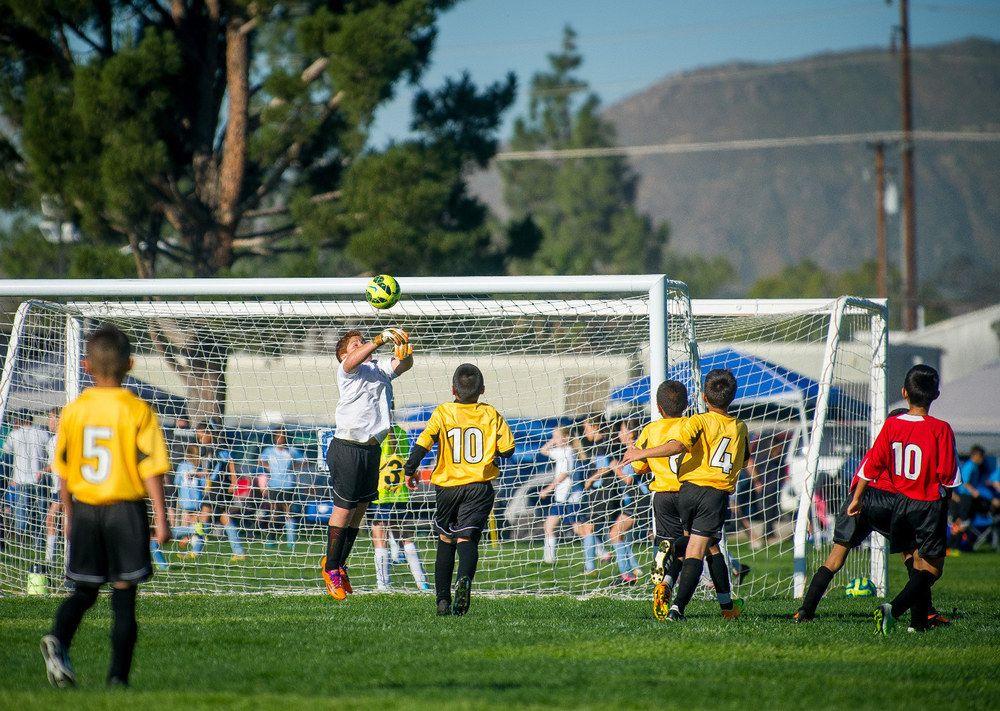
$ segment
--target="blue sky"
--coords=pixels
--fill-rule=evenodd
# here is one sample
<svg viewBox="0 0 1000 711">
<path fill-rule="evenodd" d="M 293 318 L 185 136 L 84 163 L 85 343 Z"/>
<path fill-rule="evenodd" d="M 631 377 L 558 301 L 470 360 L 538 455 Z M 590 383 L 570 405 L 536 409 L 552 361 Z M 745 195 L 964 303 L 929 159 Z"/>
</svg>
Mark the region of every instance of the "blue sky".
<svg viewBox="0 0 1000 711">
<path fill-rule="evenodd" d="M 547 53 L 557 49 L 563 26 L 569 22 L 579 34 L 579 45 L 585 59 L 582 75 L 607 104 L 635 92 L 668 74 L 733 60 L 772 61 L 796 58 L 822 52 L 888 45 L 891 29 L 898 19 L 898 4 L 888 5 L 882 0 L 620 0 L 465 0 L 441 17 L 436 50 L 421 83 L 429 88 L 439 86 L 445 78 L 468 70 L 476 83 L 487 84 L 515 71 L 519 81 L 518 103 L 507 114 L 502 137 L 507 138 L 513 117 L 525 111 L 525 90 L 533 73 L 545 66 Z M 976 35 L 1000 40 L 1000 0 L 911 0 L 911 41 L 919 46 Z M 407 136 L 413 88 L 401 85 L 394 100 L 379 110 L 372 135 L 373 145 Z"/>
</svg>

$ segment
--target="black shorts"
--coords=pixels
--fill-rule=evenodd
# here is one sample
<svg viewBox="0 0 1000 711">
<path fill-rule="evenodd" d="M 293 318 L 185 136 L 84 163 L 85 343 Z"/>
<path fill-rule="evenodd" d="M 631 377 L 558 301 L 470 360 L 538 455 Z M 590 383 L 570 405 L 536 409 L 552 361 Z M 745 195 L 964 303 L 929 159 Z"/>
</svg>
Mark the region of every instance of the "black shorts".
<svg viewBox="0 0 1000 711">
<path fill-rule="evenodd" d="M 667 491 L 652 493 L 652 516 L 654 539 L 655 543 L 665 539 L 672 542 L 681 537 L 684 531 L 678 506 L 679 492 L 672 492 Z"/>
<path fill-rule="evenodd" d="M 492 512 L 495 494 L 492 482 L 478 482 L 450 487 L 435 486 L 436 505 L 435 518 L 435 527 L 440 534 L 450 537 L 463 536 L 480 532 L 486 527 L 490 513 Z"/>
<path fill-rule="evenodd" d="M 874 531 L 888 537 L 892 526 L 892 518 L 900 495 L 868 487 L 862 494 L 861 510 L 857 516 L 847 516 L 847 510 L 850 500 L 844 503 L 835 521 L 833 542 L 851 549 L 860 546 L 869 536 Z"/>
<path fill-rule="evenodd" d="M 353 509 L 362 503 L 369 503 L 378 498 L 379 468 L 381 456 L 381 446 L 372 444 L 365 444 L 333 438 L 327 453 L 327 462 L 330 472 L 334 505 L 341 508 Z"/>
<path fill-rule="evenodd" d="M 678 493 L 678 507 L 682 528 L 692 534 L 717 539 L 721 539 L 724 526 L 728 517 L 729 505 L 729 492 L 684 481 Z"/>
<path fill-rule="evenodd" d="M 69 540 L 69 556 L 66 575 L 70 579 L 79 583 L 98 585 L 102 583 L 119 581 L 137 583 L 149 579 L 152 575 L 149 520 L 145 500 L 112 503 L 105 505 L 90 505 L 74 500 L 71 530 Z"/>
<path fill-rule="evenodd" d="M 890 553 L 902 553 L 916 550 L 924 557 L 931 558 L 942 557 L 946 554 L 947 505 L 945 500 L 923 501 L 911 499 L 901 494 L 867 487 L 862 496 L 861 512 L 855 517 L 846 516 L 846 503 L 837 519 L 833 542 L 853 548 L 861 544 L 873 530 L 888 537 Z"/>
</svg>

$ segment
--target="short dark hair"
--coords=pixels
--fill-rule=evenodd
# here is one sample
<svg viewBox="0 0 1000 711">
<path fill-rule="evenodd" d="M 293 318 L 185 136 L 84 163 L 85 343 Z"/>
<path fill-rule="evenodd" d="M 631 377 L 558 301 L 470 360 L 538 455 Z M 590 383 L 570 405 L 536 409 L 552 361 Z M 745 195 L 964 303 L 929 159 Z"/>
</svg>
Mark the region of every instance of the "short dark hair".
<svg viewBox="0 0 1000 711">
<path fill-rule="evenodd" d="M 717 408 L 724 409 L 728 408 L 735 398 L 737 389 L 737 382 L 733 373 L 727 369 L 713 369 L 705 376 L 704 387 L 705 396 L 709 404 Z"/>
<path fill-rule="evenodd" d="M 907 393 L 909 404 L 913 406 L 927 408 L 939 395 L 940 378 L 936 369 L 925 364 L 919 364 L 910 368 L 905 377 L 903 386 Z"/>
<path fill-rule="evenodd" d="M 120 329 L 114 325 L 106 324 L 91 333 L 86 342 L 86 356 L 90 366 L 91 373 L 99 377 L 114 378 L 120 382 L 124 379 L 129 369 L 129 363 L 132 353 L 131 344 L 126 334 Z"/>
<path fill-rule="evenodd" d="M 362 331 L 358 329 L 351 329 L 344 333 L 338 340 L 335 346 L 335 353 L 339 363 L 343 358 L 343 353 L 345 350 L 349 340 L 354 337 L 359 337 L 364 339 L 364 335 Z"/>
<path fill-rule="evenodd" d="M 668 417 L 680 417 L 689 405 L 687 388 L 682 382 L 675 380 L 666 380 L 659 385 L 656 394 L 656 400 L 658 407 L 663 414 Z"/>
<path fill-rule="evenodd" d="M 984 457 L 986 453 L 984 448 L 980 445 L 976 444 L 971 447 L 970 452 L 970 456 L 977 454 Z"/>
<path fill-rule="evenodd" d="M 478 367 L 472 364 L 466 363 L 458 366 L 454 373 L 452 383 L 453 389 L 456 396 L 460 402 L 474 402 L 476 398 L 484 392 L 484 378 L 482 373 Z"/>
<path fill-rule="evenodd" d="M 892 410 L 887 413 L 886 417 L 893 417 L 905 414 L 908 412 L 908 408 L 904 407 L 900 407 Z"/>
</svg>

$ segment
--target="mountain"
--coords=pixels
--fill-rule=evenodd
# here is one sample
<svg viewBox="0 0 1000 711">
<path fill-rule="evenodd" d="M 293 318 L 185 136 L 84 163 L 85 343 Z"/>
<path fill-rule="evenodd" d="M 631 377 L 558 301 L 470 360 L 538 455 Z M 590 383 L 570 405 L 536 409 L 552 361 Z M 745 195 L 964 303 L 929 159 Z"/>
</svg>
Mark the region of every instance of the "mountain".
<svg viewBox="0 0 1000 711">
<path fill-rule="evenodd" d="M 810 258 L 830 270 L 845 270 L 875 257 L 873 154 L 867 146 L 857 145 L 647 156 L 632 161 L 640 176 L 639 209 L 672 227 L 672 244 L 681 250 L 725 255 L 737 266 L 743 287 L 789 264 Z M 620 145 L 784 137 L 894 130 L 899 128 L 898 58 L 885 50 L 863 50 L 771 64 L 734 63 L 672 75 L 606 109 L 604 114 L 616 125 Z M 1000 143 L 920 142 L 916 144 L 918 269 L 922 282 L 931 282 L 954 302 L 983 303 L 1000 299 Z M 944 131 L 1000 131 L 1000 43 L 977 38 L 917 49 L 912 54 L 915 129 Z M 500 207 L 499 180 L 483 174 L 473 182 L 490 204 Z M 888 218 L 890 258 L 898 261 L 900 218 Z M 899 183 L 899 148 L 889 146 L 886 163 Z"/>
</svg>

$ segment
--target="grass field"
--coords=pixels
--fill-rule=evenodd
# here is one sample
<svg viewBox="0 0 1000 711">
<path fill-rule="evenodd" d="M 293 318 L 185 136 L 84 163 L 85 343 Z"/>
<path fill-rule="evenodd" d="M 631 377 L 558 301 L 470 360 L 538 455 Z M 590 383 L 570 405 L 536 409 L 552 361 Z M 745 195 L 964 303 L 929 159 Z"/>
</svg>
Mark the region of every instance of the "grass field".
<svg viewBox="0 0 1000 711">
<path fill-rule="evenodd" d="M 796 626 L 784 619 L 795 605 L 782 599 L 754 601 L 740 621 L 723 622 L 713 602 L 694 601 L 685 625 L 655 623 L 645 602 L 594 598 L 547 597 L 475 598 L 468 617 L 436 618 L 429 595 L 357 595 L 340 605 L 322 596 L 140 596 L 140 633 L 131 690 L 111 694 L 102 687 L 108 655 L 109 604 L 103 598 L 80 630 L 72 654 L 82 687 L 71 692 L 49 689 L 37 649 L 38 637 L 48 629 L 58 598 L 0 598 L 0 709 L 51 708 L 67 702 L 87 708 L 120 708 L 127 693 L 129 705 L 170 709 L 221 705 L 248 708 L 506 708 L 513 707 L 636 708 L 724 708 L 995 707 L 1000 694 L 1000 617 L 996 598 L 1000 587 L 1000 555 L 976 554 L 949 560 L 945 577 L 935 591 L 937 606 L 946 612 L 957 606 L 963 615 L 953 626 L 917 636 L 900 630 L 887 640 L 873 636 L 873 599 L 848 600 L 835 593 L 821 607 L 822 618 L 811 625 Z"/>
</svg>

